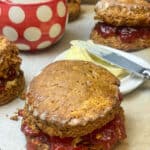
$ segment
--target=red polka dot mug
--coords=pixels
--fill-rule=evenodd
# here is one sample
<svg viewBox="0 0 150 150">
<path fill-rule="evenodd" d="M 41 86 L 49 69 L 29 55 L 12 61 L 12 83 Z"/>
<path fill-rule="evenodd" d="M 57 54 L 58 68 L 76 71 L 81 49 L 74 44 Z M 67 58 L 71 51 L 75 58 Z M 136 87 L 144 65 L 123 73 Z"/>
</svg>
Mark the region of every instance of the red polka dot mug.
<svg viewBox="0 0 150 150">
<path fill-rule="evenodd" d="M 5 36 L 11 41 L 15 42 L 17 46 L 20 50 L 38 50 L 43 49 L 55 43 L 63 36 L 65 29 L 65 28 L 67 21 L 67 1 L 65 0 L 1 0 L 0 3 L 0 34 Z"/>
</svg>

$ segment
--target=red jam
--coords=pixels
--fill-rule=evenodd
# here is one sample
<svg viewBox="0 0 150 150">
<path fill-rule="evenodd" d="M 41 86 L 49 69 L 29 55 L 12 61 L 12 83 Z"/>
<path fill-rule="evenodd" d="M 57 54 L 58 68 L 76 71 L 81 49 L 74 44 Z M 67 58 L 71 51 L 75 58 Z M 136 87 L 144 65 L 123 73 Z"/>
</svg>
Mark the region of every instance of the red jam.
<svg viewBox="0 0 150 150">
<path fill-rule="evenodd" d="M 11 67 L 8 72 L 7 74 L 8 76 L 8 80 L 12 80 L 16 78 L 17 74 L 15 69 Z"/>
<path fill-rule="evenodd" d="M 48 147 L 49 145 L 49 150 L 88 150 L 89 147 L 91 147 L 94 149 L 99 149 L 99 145 L 103 146 L 103 149 L 106 150 L 111 150 L 112 148 L 117 142 L 126 138 L 126 134 L 125 130 L 124 123 L 123 119 L 118 115 L 117 114 L 114 120 L 110 122 L 102 128 L 100 129 L 98 129 L 93 132 L 92 133 L 82 137 L 80 138 L 82 139 L 80 143 L 75 147 L 72 146 L 72 142 L 73 138 L 64 138 L 62 139 L 58 137 L 50 137 L 47 135 L 43 133 L 35 133 L 35 131 L 32 131 L 25 123 L 22 127 L 22 130 L 27 137 L 27 150 L 37 150 L 37 144 L 41 142 L 47 144 Z"/>
<path fill-rule="evenodd" d="M 0 91 L 6 90 L 5 89 L 5 81 L 4 80 L 0 78 Z"/>
<path fill-rule="evenodd" d="M 37 137 L 39 137 L 41 134 L 37 131 L 32 130 L 31 128 L 24 123 L 21 127 L 21 129 L 24 133 L 26 136 Z"/>
<path fill-rule="evenodd" d="M 118 97 L 120 102 L 123 100 L 123 96 L 122 93 L 119 93 Z"/>
<path fill-rule="evenodd" d="M 116 29 L 118 28 L 105 24 L 99 24 L 99 22 L 96 26 L 96 30 L 97 29 L 100 31 L 101 35 L 105 38 L 110 37 L 108 36 L 112 36 L 116 33 Z M 99 28 L 100 29 L 98 29 L 98 28 Z"/>
<path fill-rule="evenodd" d="M 127 27 L 123 26 L 121 27 L 117 27 L 103 23 L 98 22 L 95 27 L 94 29 L 100 34 L 101 34 L 102 37 L 105 38 L 112 36 L 119 36 L 119 38 L 120 38 L 122 42 L 129 43 L 133 42 L 134 41 L 139 38 L 147 39 L 150 38 L 150 28 L 146 27 Z"/>
<path fill-rule="evenodd" d="M 23 117 L 24 113 L 24 109 L 19 109 L 18 111 L 18 115 L 21 117 Z"/>
<path fill-rule="evenodd" d="M 80 145 L 76 147 L 73 147 L 72 144 L 72 138 L 67 138 L 61 139 L 57 137 L 50 137 L 49 141 L 50 139 L 50 150 L 88 150 L 88 148 L 86 146 Z"/>
<path fill-rule="evenodd" d="M 126 134 L 125 130 L 124 123 L 123 119 L 118 115 L 118 116 L 116 116 L 114 120 L 105 125 L 103 128 L 96 130 L 91 134 L 85 136 L 85 137 L 88 142 L 89 140 L 92 145 L 100 145 L 98 144 L 102 145 L 104 150 L 111 150 L 114 145 L 119 141 L 124 139 L 125 137 L 126 139 Z"/>
</svg>

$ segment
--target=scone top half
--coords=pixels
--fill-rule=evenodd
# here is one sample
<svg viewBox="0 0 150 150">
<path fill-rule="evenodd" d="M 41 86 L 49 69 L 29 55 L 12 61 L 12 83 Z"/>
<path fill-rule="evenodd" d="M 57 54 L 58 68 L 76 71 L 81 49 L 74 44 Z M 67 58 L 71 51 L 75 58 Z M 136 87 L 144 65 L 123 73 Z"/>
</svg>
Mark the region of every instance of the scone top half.
<svg viewBox="0 0 150 150">
<path fill-rule="evenodd" d="M 110 73 L 105 69 L 92 63 L 84 61 L 59 61 L 49 65 L 37 76 L 32 80 L 27 93 L 27 111 L 36 119 L 36 124 L 42 131 L 51 136 L 68 137 L 75 137 L 85 135 L 93 131 L 98 128 L 100 128 L 112 120 L 113 120 L 115 115 L 120 108 L 119 94 L 119 90 L 118 88 L 119 84 L 119 80 Z"/>
<path fill-rule="evenodd" d="M 150 26 L 150 2 L 147 1 L 149 0 L 99 0 L 99 2 L 97 4 L 95 9 L 96 13 L 96 19 L 99 19 L 104 22 L 115 26 Z"/>
<path fill-rule="evenodd" d="M 69 3 L 80 3 L 82 1 L 80 0 L 68 0 Z"/>
</svg>

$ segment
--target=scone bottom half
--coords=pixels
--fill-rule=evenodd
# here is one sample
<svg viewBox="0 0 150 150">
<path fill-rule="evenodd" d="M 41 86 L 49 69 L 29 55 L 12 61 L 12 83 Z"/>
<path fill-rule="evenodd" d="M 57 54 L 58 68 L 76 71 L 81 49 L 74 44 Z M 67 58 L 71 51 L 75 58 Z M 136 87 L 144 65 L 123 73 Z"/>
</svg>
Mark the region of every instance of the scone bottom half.
<svg viewBox="0 0 150 150">
<path fill-rule="evenodd" d="M 119 84 L 119 80 L 110 73 L 105 69 L 98 66 L 92 63 L 84 61 L 59 61 L 49 65 L 37 76 L 31 81 L 27 94 L 26 98 L 27 98 L 25 107 L 22 114 L 23 118 L 21 128 L 25 135 L 27 140 L 27 150 L 55 150 L 59 149 L 68 150 L 91 150 L 95 149 L 110 150 L 119 142 L 126 138 L 126 135 L 124 123 L 124 115 L 123 110 L 120 106 L 121 98 L 120 93 L 118 88 Z"/>
<path fill-rule="evenodd" d="M 97 22 L 90 35 L 90 38 L 96 43 L 101 44 L 112 47 L 122 50 L 127 51 L 134 51 L 139 50 L 150 47 L 150 27 L 133 27 L 121 26 L 117 27 L 106 23 L 98 22 Z"/>
<path fill-rule="evenodd" d="M 13 100 L 20 95 L 23 90 L 25 85 L 25 81 L 24 77 L 23 72 L 20 68 L 21 63 L 21 59 L 19 56 L 19 51 L 17 47 L 11 42 L 9 40 L 2 36 L 0 36 L 0 105 L 3 105 Z"/>
</svg>

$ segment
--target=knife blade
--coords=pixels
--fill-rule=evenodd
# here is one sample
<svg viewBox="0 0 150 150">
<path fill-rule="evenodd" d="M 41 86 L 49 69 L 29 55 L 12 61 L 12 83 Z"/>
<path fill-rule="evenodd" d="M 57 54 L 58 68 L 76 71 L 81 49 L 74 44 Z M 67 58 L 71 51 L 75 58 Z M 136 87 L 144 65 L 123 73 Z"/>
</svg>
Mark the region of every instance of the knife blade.
<svg viewBox="0 0 150 150">
<path fill-rule="evenodd" d="M 149 79 L 150 81 L 150 68 L 146 68 L 138 64 L 133 61 L 130 60 L 123 56 L 109 50 L 103 50 L 102 47 L 97 44 L 92 43 L 94 42 L 88 41 L 83 41 L 75 40 L 70 42 L 72 43 L 70 44 L 78 46 L 79 48 L 83 48 L 87 50 L 90 53 L 98 57 L 100 57 L 105 60 L 112 64 L 113 64 L 128 70 L 129 71 L 138 75 L 146 79 Z"/>
</svg>

